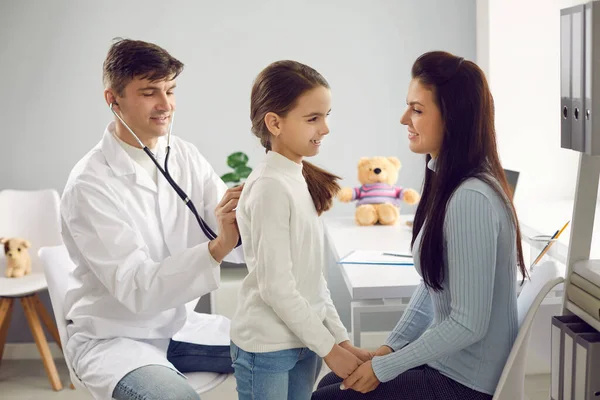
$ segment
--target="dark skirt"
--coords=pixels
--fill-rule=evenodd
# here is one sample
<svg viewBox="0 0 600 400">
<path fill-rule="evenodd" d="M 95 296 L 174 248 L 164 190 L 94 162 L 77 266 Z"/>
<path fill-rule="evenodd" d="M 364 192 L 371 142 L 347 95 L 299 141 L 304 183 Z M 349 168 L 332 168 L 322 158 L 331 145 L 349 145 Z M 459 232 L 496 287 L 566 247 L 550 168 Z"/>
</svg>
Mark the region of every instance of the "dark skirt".
<svg viewBox="0 0 600 400">
<path fill-rule="evenodd" d="M 390 381 L 380 384 L 374 391 L 364 394 L 351 390 L 341 390 L 340 385 L 343 380 L 331 372 L 319 382 L 317 390 L 312 395 L 312 400 L 349 400 L 356 399 L 387 400 L 437 400 L 491 400 L 493 396 L 469 388 L 443 375 L 438 371 L 428 366 L 421 366 L 407 371 Z"/>
</svg>

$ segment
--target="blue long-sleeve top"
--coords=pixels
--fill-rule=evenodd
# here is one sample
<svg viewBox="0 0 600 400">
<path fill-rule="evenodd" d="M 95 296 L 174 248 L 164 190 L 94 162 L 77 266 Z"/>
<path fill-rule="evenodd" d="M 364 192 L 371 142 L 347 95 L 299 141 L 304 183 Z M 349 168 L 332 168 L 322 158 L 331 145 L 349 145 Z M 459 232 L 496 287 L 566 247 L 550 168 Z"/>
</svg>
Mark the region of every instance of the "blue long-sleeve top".
<svg viewBox="0 0 600 400">
<path fill-rule="evenodd" d="M 493 394 L 518 331 L 517 304 L 517 268 L 516 229 L 505 199 L 497 194 L 491 186 L 479 179 L 471 178 L 462 183 L 450 198 L 444 223 L 444 254 L 440 254 L 440 263 L 445 273 L 441 291 L 433 291 L 422 282 L 413 295 L 407 309 L 385 343 L 395 351 L 388 355 L 374 358 L 372 363 L 375 374 L 381 382 L 387 382 L 409 369 L 426 364 L 467 387 L 484 393 Z M 415 240 L 413 251 L 416 270 L 421 274 L 419 255 L 423 229 Z M 434 169 L 436 163 L 430 163 L 429 168 Z"/>
</svg>

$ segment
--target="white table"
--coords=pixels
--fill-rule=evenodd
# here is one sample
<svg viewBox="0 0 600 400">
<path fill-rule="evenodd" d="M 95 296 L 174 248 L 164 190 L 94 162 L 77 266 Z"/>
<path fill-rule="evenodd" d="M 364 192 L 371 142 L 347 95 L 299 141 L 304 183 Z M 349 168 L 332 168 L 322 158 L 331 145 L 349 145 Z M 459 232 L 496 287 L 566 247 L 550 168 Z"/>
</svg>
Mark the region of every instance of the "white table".
<svg viewBox="0 0 600 400">
<path fill-rule="evenodd" d="M 421 279 L 413 266 L 393 266 L 337 264 L 351 297 L 351 324 L 353 345 L 360 346 L 361 340 L 361 315 L 366 313 L 385 312 L 403 312 Z M 413 215 L 401 215 L 400 222 L 393 226 L 357 226 L 353 217 L 325 218 L 324 223 L 328 244 L 336 262 L 354 250 L 392 251 L 404 253 L 409 253 L 413 230 L 404 222 L 412 219 Z M 552 234 L 570 219 L 569 200 L 556 203 L 549 203 L 544 207 L 536 207 L 526 215 L 519 214 L 523 241 L 527 243 L 530 237 L 542 234 Z M 566 230 L 560 240 L 548 254 L 564 265 L 568 248 L 568 231 Z M 562 285 L 557 287 L 551 296 L 544 301 L 544 305 L 560 305 Z M 552 214 L 548 214 L 548 209 L 555 210 Z M 540 230 L 531 226 L 541 226 Z M 527 256 L 524 262 L 528 262 Z"/>
<path fill-rule="evenodd" d="M 341 273 L 351 296 L 351 319 L 353 344 L 360 347 L 361 335 L 361 313 L 382 312 L 404 311 L 409 300 L 421 279 L 413 266 L 352 265 L 346 264 L 340 264 Z M 392 251 L 409 253 L 412 234 L 412 229 L 404 223 L 408 218 L 412 220 L 412 216 L 402 215 L 399 223 L 394 226 L 357 226 L 353 217 L 333 218 L 325 218 L 324 223 L 330 250 L 337 261 L 354 250 Z"/>
</svg>

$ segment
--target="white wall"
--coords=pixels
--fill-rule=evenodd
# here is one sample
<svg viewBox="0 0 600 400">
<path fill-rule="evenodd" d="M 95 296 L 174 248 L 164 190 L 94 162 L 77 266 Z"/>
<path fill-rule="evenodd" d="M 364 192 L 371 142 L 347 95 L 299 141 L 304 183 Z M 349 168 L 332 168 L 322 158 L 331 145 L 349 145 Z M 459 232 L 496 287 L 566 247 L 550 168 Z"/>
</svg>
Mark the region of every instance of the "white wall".
<svg viewBox="0 0 600 400">
<path fill-rule="evenodd" d="M 489 80 L 489 50 L 490 46 L 489 33 L 490 18 L 489 9 L 489 0 L 476 0 L 476 62 L 486 75 Z"/>
<path fill-rule="evenodd" d="M 560 51 L 559 44 L 560 22 L 560 9 L 585 2 L 581 0 L 487 0 L 489 15 L 489 79 L 496 106 L 496 125 L 500 155 L 505 168 L 519 170 L 521 174 L 516 196 L 516 203 L 529 203 L 529 199 L 568 198 L 574 195 L 578 153 L 560 148 Z"/>
<path fill-rule="evenodd" d="M 403 111 L 411 64 L 418 55 L 431 49 L 444 49 L 474 59 L 474 0 L 402 1 L 373 0 L 285 1 L 162 1 L 126 2 L 111 0 L 99 2 L 65 1 L 0 1 L 0 74 L 3 78 L 0 112 L 3 122 L 0 187 L 33 188 L 48 186 L 61 190 L 71 167 L 90 148 L 96 144 L 111 116 L 102 97 L 101 67 L 112 38 L 120 36 L 151 41 L 163 46 L 187 65 L 178 82 L 178 105 L 174 133 L 196 144 L 220 174 L 227 172 L 226 157 L 232 151 L 242 150 L 249 153 L 252 163 L 257 163 L 264 153 L 249 130 L 249 95 L 253 79 L 264 66 L 277 59 L 291 58 L 310 64 L 327 78 L 333 89 L 332 132 L 315 161 L 346 178 L 345 184 L 356 184 L 356 162 L 360 156 L 397 155 L 404 163 L 399 183 L 419 189 L 423 174 L 422 157 L 409 153 L 405 129 L 398 122 Z M 353 206 L 340 204 L 339 208 L 350 212 Z"/>
<path fill-rule="evenodd" d="M 239 150 L 249 152 L 251 164 L 256 164 L 265 153 L 250 132 L 249 99 L 252 82 L 260 70 L 272 61 L 289 58 L 307 63 L 321 72 L 330 82 L 333 94 L 331 131 L 316 162 L 345 178 L 344 185 L 356 185 L 356 163 L 361 156 L 396 155 L 402 160 L 404 167 L 400 174 L 399 184 L 420 189 L 424 170 L 423 158 L 408 152 L 406 130 L 398 122 L 404 110 L 411 65 L 418 55 L 430 50 L 443 49 L 470 59 L 475 59 L 475 0 L 319 0 L 139 1 L 65 1 L 0 0 L 0 74 L 2 78 L 0 104 L 2 127 L 0 151 L 0 188 L 32 189 L 51 186 L 62 192 L 70 168 L 99 140 L 111 116 L 102 96 L 102 63 L 113 38 L 119 36 L 152 41 L 166 48 L 187 65 L 177 84 L 178 108 L 173 133 L 195 144 L 220 174 L 227 172 L 226 155 Z M 9 341 L 32 341 L 20 311 L 13 316 Z M 332 294 L 341 304 L 341 315 L 349 323 L 347 292 L 339 276 L 334 276 Z M 365 326 L 376 330 L 391 329 L 396 321 L 388 316 L 384 327 L 374 320 L 365 320 Z M 352 214 L 355 206 L 337 203 L 331 214 Z"/>
</svg>

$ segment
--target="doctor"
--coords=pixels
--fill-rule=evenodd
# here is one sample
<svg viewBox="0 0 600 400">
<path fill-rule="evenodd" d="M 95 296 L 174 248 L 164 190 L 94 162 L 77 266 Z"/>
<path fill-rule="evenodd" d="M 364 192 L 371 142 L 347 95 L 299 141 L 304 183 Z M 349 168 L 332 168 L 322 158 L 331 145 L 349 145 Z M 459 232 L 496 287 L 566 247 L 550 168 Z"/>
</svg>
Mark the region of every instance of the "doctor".
<svg viewBox="0 0 600 400">
<path fill-rule="evenodd" d="M 69 337 L 65 349 L 77 375 L 97 399 L 199 399 L 180 372 L 201 371 L 232 372 L 229 350 L 229 320 L 208 314 L 202 318 L 192 311 L 196 300 L 219 287 L 221 261 L 235 248 L 239 238 L 234 212 L 242 188 L 228 189 L 209 164 L 194 146 L 176 137 L 171 138 L 168 170 L 173 178 L 195 204 L 199 214 L 219 236 L 213 240 L 208 240 L 193 215 L 128 130 L 115 115 L 115 120 L 108 125 L 101 140 L 73 169 L 66 185 L 61 202 L 63 238 L 76 269 L 69 279 L 65 305 Z M 153 153 L 160 165 L 165 165 L 166 136 L 175 110 L 175 79 L 183 69 L 183 64 L 157 45 L 140 41 L 118 40 L 109 50 L 103 69 L 105 101 Z"/>
</svg>

